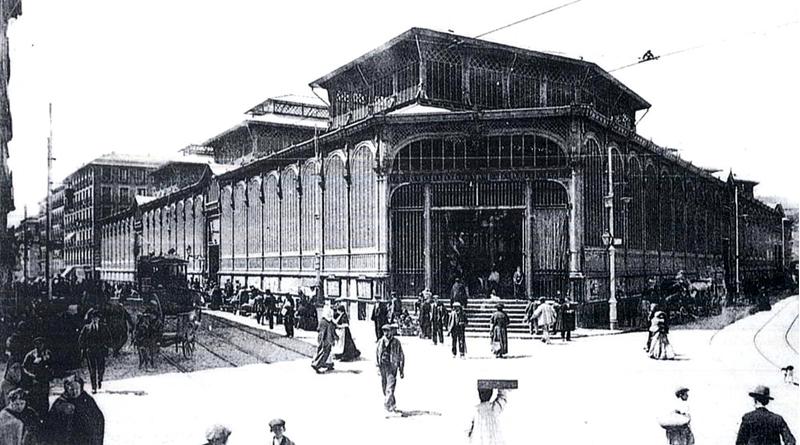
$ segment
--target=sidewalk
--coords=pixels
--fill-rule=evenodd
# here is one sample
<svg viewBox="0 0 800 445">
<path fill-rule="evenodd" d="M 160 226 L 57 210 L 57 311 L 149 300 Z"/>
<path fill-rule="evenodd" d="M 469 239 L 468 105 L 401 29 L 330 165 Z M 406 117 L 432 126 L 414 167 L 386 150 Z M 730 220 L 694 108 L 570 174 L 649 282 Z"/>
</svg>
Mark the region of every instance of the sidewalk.
<svg viewBox="0 0 800 445">
<path fill-rule="evenodd" d="M 285 336 L 285 328 L 281 325 L 275 325 L 273 329 L 263 325 L 259 325 L 253 316 L 242 316 L 223 311 L 206 310 L 204 312 L 230 321 L 276 334 L 280 336 Z M 373 322 L 369 320 L 351 320 L 350 327 L 352 335 L 357 346 L 364 344 L 368 341 L 373 342 L 377 340 Z M 611 330 L 579 328 L 572 332 L 572 339 L 623 334 L 627 331 Z M 308 343 L 317 347 L 317 332 L 295 329 L 294 338 Z M 405 342 L 425 344 L 432 344 L 432 340 L 408 336 L 397 336 Z M 521 340 L 541 340 L 541 335 L 533 336 L 526 334 L 516 334 L 510 333 L 508 339 Z M 489 339 L 489 333 L 481 333 L 467 332 L 467 338 Z M 552 334 L 551 342 L 562 342 L 559 334 Z M 446 332 L 444 342 L 449 345 L 450 340 Z"/>
</svg>

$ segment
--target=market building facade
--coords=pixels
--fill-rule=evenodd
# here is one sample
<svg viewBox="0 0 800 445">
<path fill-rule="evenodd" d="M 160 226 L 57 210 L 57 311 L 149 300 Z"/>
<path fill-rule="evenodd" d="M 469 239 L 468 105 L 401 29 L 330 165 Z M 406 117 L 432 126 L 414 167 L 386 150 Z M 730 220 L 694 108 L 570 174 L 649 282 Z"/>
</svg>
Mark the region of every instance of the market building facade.
<svg viewBox="0 0 800 445">
<path fill-rule="evenodd" d="M 392 291 L 411 297 L 425 288 L 447 297 L 455 278 L 463 279 L 472 296 L 486 296 L 492 289 L 502 297 L 571 295 L 579 304 L 582 325 L 608 324 L 609 274 L 609 245 L 616 245 L 616 285 L 622 325 L 637 303 L 631 296 L 642 294 L 652 277 L 674 276 L 680 271 L 693 278 L 710 277 L 730 287 L 740 274 L 733 267 L 759 269 L 758 278 L 776 274 L 787 249 L 782 249 L 782 213 L 759 202 L 741 180 L 724 181 L 635 133 L 636 113 L 651 107 L 648 102 L 593 63 L 422 29 L 415 28 L 311 83 L 312 90 L 325 89 L 329 100 L 328 130 L 280 149 L 254 150 L 252 137 L 215 147 L 215 152 L 223 147 L 250 155 L 244 165 L 209 179 L 204 206 L 208 229 L 219 248 L 218 266 L 208 266 L 209 278 L 286 293 L 308 286 L 329 297 L 349 297 L 367 301 L 384 298 Z M 736 255 L 735 247 L 750 242 L 750 259 Z M 515 292 L 512 278 L 518 269 L 523 280 L 522 292 Z M 750 226 L 739 231 L 744 207 L 751 213 Z M 164 236 L 165 227 L 155 222 L 153 237 Z"/>
</svg>

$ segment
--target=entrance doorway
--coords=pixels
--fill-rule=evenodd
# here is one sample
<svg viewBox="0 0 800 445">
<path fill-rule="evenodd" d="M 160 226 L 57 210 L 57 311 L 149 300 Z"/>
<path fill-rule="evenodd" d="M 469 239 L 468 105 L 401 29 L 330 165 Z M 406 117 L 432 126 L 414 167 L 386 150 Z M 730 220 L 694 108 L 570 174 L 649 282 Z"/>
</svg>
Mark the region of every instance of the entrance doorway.
<svg viewBox="0 0 800 445">
<path fill-rule="evenodd" d="M 501 210 L 484 209 L 480 210 L 461 210 L 433 211 L 431 224 L 432 232 L 431 248 L 433 271 L 433 290 L 443 295 L 447 295 L 456 277 L 462 278 L 469 291 L 470 297 L 488 296 L 493 289 L 502 298 L 509 298 L 513 296 L 512 276 L 517 267 L 522 266 L 523 250 L 523 221 L 524 211 L 520 209 Z"/>
</svg>

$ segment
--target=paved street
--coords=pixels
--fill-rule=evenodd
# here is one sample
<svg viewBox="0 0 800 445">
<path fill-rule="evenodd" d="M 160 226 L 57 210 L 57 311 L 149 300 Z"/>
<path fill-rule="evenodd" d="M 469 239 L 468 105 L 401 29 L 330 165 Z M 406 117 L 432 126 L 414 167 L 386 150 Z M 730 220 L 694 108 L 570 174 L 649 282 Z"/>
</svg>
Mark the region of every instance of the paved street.
<svg viewBox="0 0 800 445">
<path fill-rule="evenodd" d="M 800 430 L 797 418 L 798 387 L 784 384 L 778 368 L 790 364 L 798 365 L 798 300 L 796 296 L 775 304 L 771 312 L 752 315 L 721 331 L 675 330 L 669 335 L 680 360 L 659 362 L 648 359 L 643 350 L 646 333 L 585 337 L 566 345 L 558 340 L 548 346 L 533 340 L 510 340 L 510 358 L 501 361 L 490 357 L 487 339 L 469 338 L 467 359 L 452 359 L 447 346 L 434 347 L 430 342 L 401 336 L 407 359 L 406 378 L 397 384 L 398 407 L 407 414 L 405 418 L 384 418 L 379 380 L 373 360 L 373 327 L 368 322 L 354 322 L 353 333 L 364 360 L 338 364 L 335 373 L 316 376 L 306 359 L 283 362 L 136 377 L 108 382 L 97 399 L 107 418 L 107 444 L 202 444 L 204 430 L 213 423 L 226 423 L 233 431 L 229 444 L 267 443 L 269 418 L 281 417 L 287 420 L 287 435 L 299 444 L 377 443 L 396 444 L 459 443 L 469 423 L 472 407 L 477 403 L 476 378 L 518 378 L 520 388 L 511 393 L 504 418 L 508 443 L 554 442 L 573 444 L 665 444 L 663 431 L 654 419 L 669 408 L 676 385 L 688 385 L 696 443 L 733 443 L 741 415 L 752 407 L 746 392 L 758 383 L 770 386 L 776 399 L 769 407 L 784 416 L 797 436 Z M 315 341 L 314 334 L 300 331 L 302 340 Z"/>
</svg>

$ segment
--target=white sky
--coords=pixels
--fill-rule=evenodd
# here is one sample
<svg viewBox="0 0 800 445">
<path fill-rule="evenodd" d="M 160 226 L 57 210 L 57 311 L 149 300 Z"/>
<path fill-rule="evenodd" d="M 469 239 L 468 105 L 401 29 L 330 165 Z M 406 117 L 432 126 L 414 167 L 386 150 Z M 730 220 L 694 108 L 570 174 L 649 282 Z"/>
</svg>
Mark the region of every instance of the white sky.
<svg viewBox="0 0 800 445">
<path fill-rule="evenodd" d="M 566 0 L 526 1 L 454 1 L 406 0 L 395 2 L 339 0 L 315 3 L 303 1 L 203 0 L 23 0 L 23 15 L 10 26 L 11 64 L 10 96 L 15 136 L 10 146 L 17 210 L 11 220 L 18 220 L 26 203 L 33 214 L 46 191 L 47 102 L 53 102 L 54 163 L 53 180 L 58 181 L 82 164 L 108 151 L 167 154 L 193 143 L 199 143 L 242 120 L 244 111 L 268 97 L 287 93 L 310 94 L 308 83 L 414 26 L 472 36 L 561 4 Z M 733 170 L 742 177 L 759 181 L 757 194 L 786 196 L 797 203 L 797 126 L 800 121 L 799 3 L 795 1 L 742 2 L 681 0 L 587 0 L 486 37 L 499 43 L 581 57 L 609 70 L 632 63 L 648 49 L 657 55 L 700 45 L 704 47 L 612 73 L 653 105 L 637 131 L 660 145 L 680 148 L 682 156 L 698 165 Z"/>
</svg>

